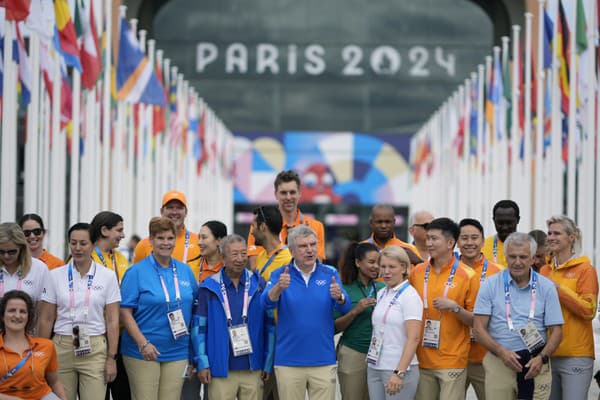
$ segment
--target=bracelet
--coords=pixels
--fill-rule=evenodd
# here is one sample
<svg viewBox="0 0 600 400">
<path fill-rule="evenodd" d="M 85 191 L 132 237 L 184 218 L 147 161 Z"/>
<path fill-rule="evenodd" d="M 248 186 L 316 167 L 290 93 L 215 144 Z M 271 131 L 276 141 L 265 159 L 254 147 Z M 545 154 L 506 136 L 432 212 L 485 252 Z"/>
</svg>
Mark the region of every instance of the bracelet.
<svg viewBox="0 0 600 400">
<path fill-rule="evenodd" d="M 151 344 L 150 341 L 146 341 L 143 345 L 139 347 L 139 352 L 141 353 L 147 345 Z"/>
</svg>

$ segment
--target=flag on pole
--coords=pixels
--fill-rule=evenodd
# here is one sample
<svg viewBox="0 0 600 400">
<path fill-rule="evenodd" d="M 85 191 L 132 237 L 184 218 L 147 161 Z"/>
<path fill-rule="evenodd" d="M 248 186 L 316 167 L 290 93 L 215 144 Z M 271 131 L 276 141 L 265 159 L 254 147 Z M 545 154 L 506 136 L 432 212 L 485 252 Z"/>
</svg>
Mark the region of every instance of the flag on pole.
<svg viewBox="0 0 600 400">
<path fill-rule="evenodd" d="M 100 55 L 100 51 L 93 7 L 93 1 L 88 1 L 88 5 L 82 0 L 83 6 L 79 11 L 79 15 L 81 23 L 82 33 L 82 40 L 80 50 L 81 58 L 81 62 L 83 70 L 81 77 L 82 86 L 87 89 L 92 89 L 99 77 L 102 67 L 102 61 Z"/>
<path fill-rule="evenodd" d="M 471 84 L 470 93 L 471 104 L 470 121 L 469 129 L 470 135 L 470 154 L 474 156 L 478 155 L 477 154 L 478 132 L 478 117 L 479 119 L 478 110 L 478 79 L 474 78 Z"/>
<path fill-rule="evenodd" d="M 72 93 L 64 65 L 62 62 L 63 67 L 61 70 L 61 122 L 60 126 L 61 130 L 67 127 L 71 121 L 72 115 Z M 54 70 L 55 64 L 52 54 L 43 42 L 40 45 L 40 68 L 41 68 L 45 86 L 51 102 L 53 97 Z"/>
<path fill-rule="evenodd" d="M 568 116 L 569 110 L 569 65 L 568 61 L 570 57 L 570 33 L 562 1 L 559 0 L 559 6 L 557 24 L 558 22 L 557 33 L 558 48 L 559 70 L 559 84 L 561 92 L 561 109 L 564 116 Z"/>
<path fill-rule="evenodd" d="M 80 60 L 80 53 L 75 29 L 67 0 L 54 0 L 54 6 L 56 21 L 56 29 L 54 39 L 56 49 L 60 52 L 64 59 L 66 64 L 75 68 L 80 72 L 82 72 L 82 68 Z"/>
<path fill-rule="evenodd" d="M 16 26 L 16 39 L 12 49 L 17 50 L 12 52 L 18 56 L 14 61 L 18 64 L 19 82 L 21 101 L 22 106 L 25 108 L 29 105 L 31 97 L 31 74 L 28 55 L 25 46 L 18 24 Z"/>
<path fill-rule="evenodd" d="M 494 56 L 493 67 L 493 76 L 491 86 L 490 94 L 489 98 L 492 106 L 491 111 L 493 114 L 492 134 L 495 132 L 497 139 L 502 139 L 502 123 L 504 114 L 503 99 L 504 96 L 503 91 L 503 82 L 500 58 L 497 51 Z"/>
<path fill-rule="evenodd" d="M 4 5 L 6 9 L 5 18 L 8 21 L 22 21 L 26 19 L 30 12 L 31 0 L 5 0 Z"/>
<path fill-rule="evenodd" d="M 158 80 L 151 64 L 148 59 L 141 50 L 137 39 L 131 30 L 125 18 L 121 18 L 118 60 L 116 75 L 117 95 L 117 99 L 133 103 L 144 103 L 165 106 L 166 102 L 163 89 Z"/>
</svg>

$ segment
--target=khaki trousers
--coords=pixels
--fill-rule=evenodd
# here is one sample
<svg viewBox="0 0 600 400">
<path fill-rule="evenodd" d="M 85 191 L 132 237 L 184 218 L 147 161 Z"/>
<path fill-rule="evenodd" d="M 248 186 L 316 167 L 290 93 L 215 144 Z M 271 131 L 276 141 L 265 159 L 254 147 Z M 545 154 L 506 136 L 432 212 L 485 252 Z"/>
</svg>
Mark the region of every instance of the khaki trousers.
<svg viewBox="0 0 600 400">
<path fill-rule="evenodd" d="M 475 392 L 478 400 L 485 400 L 485 371 L 482 364 L 469 362 L 467 369 L 467 374 L 466 389 L 468 389 L 470 383 L 473 387 Z"/>
<path fill-rule="evenodd" d="M 485 370 L 486 376 L 485 386 L 486 400 L 505 400 L 516 399 L 517 391 L 517 381 L 516 372 L 505 366 L 500 358 L 488 352 L 483 359 L 483 366 Z M 551 373 L 550 364 L 545 364 L 542 368 L 541 372 L 534 379 L 534 386 L 535 384 L 533 400 L 546 400 L 550 397 L 551 381 Z"/>
<path fill-rule="evenodd" d="M 347 400 L 369 400 L 369 395 L 367 381 L 367 364 L 365 360 L 367 354 L 361 353 L 346 346 L 341 345 L 338 350 L 338 375 L 342 399 Z"/>
<path fill-rule="evenodd" d="M 466 369 L 445 369 L 433 370 L 420 368 L 420 377 L 415 398 L 417 400 L 434 400 L 438 399 L 445 400 L 464 400 L 465 396 L 466 376 Z"/>
<path fill-rule="evenodd" d="M 179 400 L 181 395 L 184 380 L 182 376 L 189 361 L 183 360 L 165 362 L 149 361 L 123 356 L 124 363 L 128 376 L 130 384 L 132 400 Z"/>
<path fill-rule="evenodd" d="M 281 399 L 288 400 L 305 400 L 307 388 L 309 400 L 334 400 L 336 392 L 336 375 L 337 365 L 327 365 L 329 366 L 307 367 L 297 367 L 275 366 L 275 371 L 279 395 Z"/>
<path fill-rule="evenodd" d="M 229 371 L 227 378 L 219 377 L 213 377 L 208 387 L 208 395 L 209 399 L 229 400 L 253 400 L 262 399 L 263 385 L 261 377 L 261 371 L 248 371 Z"/>
<path fill-rule="evenodd" d="M 107 355 L 107 344 L 105 336 L 90 336 L 92 352 L 86 355 L 76 357 L 74 353 L 73 340 L 72 336 L 59 335 L 55 335 L 53 339 L 57 353 L 59 365 L 58 374 L 59 381 L 63 384 L 68 400 L 76 400 L 79 391 L 80 399 L 93 400 L 104 400 L 105 396 L 106 388 L 105 378 L 104 374 Z"/>
</svg>

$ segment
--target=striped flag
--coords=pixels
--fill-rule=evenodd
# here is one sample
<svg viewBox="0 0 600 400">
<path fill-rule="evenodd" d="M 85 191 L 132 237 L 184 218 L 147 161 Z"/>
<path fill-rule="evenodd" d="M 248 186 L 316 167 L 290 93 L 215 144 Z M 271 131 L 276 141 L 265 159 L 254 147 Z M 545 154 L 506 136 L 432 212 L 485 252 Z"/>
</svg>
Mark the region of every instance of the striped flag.
<svg viewBox="0 0 600 400">
<path fill-rule="evenodd" d="M 93 1 L 89 1 L 87 8 L 84 2 L 79 14 L 81 19 L 83 34 L 80 50 L 81 58 L 81 62 L 83 69 L 81 77 L 82 86 L 87 89 L 92 89 L 100 75 L 102 64 L 100 53 L 97 30 L 96 29 L 94 12 L 93 7 Z"/>
<path fill-rule="evenodd" d="M 26 50 L 24 41 L 20 32 L 18 25 L 16 27 L 16 40 L 12 47 L 17 49 L 17 51 L 13 52 L 13 56 L 18 54 L 18 58 L 14 60 L 18 65 L 20 93 L 21 95 L 21 105 L 25 108 L 29 105 L 31 97 L 31 74 L 28 55 Z"/>
<path fill-rule="evenodd" d="M 54 38 L 55 46 L 64 58 L 66 64 L 75 68 L 80 72 L 82 72 L 82 68 L 80 60 L 80 51 L 77 41 L 77 37 L 67 0 L 54 0 L 54 7 L 56 19 L 56 29 Z"/>
</svg>

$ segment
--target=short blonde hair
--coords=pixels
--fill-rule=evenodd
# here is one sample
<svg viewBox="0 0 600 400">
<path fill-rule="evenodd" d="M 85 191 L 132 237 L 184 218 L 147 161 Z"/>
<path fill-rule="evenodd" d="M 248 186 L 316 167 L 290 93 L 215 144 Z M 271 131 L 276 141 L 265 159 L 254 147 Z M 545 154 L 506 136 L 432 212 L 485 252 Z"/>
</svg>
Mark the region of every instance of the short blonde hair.
<svg viewBox="0 0 600 400">
<path fill-rule="evenodd" d="M 406 251 L 401 247 L 396 245 L 392 245 L 383 249 L 380 253 L 379 257 L 378 262 L 380 262 L 382 256 L 390 258 L 400 263 L 401 264 L 405 264 L 407 268 L 406 272 L 404 274 L 405 279 L 408 276 L 411 264 L 410 259 Z"/>
<path fill-rule="evenodd" d="M 31 268 L 32 263 L 31 256 L 24 233 L 19 225 L 15 223 L 0 223 L 0 243 L 6 243 L 11 242 L 19 247 L 18 263 L 20 267 L 23 277 L 27 276 Z"/>
</svg>

